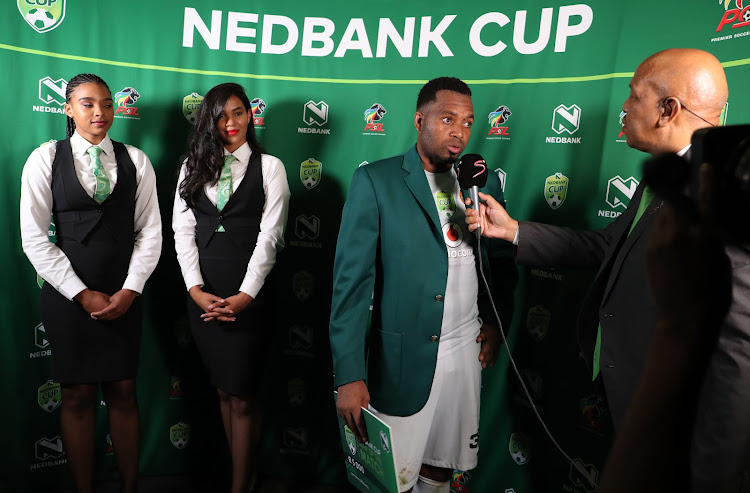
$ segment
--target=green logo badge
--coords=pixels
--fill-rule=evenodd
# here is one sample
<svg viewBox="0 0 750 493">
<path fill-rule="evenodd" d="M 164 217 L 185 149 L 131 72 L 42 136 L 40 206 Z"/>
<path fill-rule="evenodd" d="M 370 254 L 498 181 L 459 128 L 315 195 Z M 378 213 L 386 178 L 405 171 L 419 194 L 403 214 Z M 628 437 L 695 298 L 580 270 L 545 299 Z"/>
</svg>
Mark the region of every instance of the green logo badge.
<svg viewBox="0 0 750 493">
<path fill-rule="evenodd" d="M 194 92 L 183 98 L 182 112 L 185 117 L 191 124 L 195 124 L 197 116 L 197 112 L 200 105 L 204 97 Z"/>
<path fill-rule="evenodd" d="M 435 193 L 435 198 L 439 212 L 444 215 L 448 218 L 452 217 L 455 213 L 456 209 L 456 204 L 453 193 L 441 190 Z"/>
<path fill-rule="evenodd" d="M 300 170 L 300 178 L 303 184 L 307 189 L 311 189 L 317 186 L 320 181 L 322 173 L 322 163 L 313 158 L 309 158 L 301 163 Z"/>
<path fill-rule="evenodd" d="M 559 172 L 546 178 L 544 189 L 544 197 L 550 207 L 554 210 L 559 208 L 563 203 L 566 197 L 568 186 L 568 178 Z"/>
<path fill-rule="evenodd" d="M 537 305 L 530 308 L 527 314 L 526 323 L 529 336 L 535 341 L 539 342 L 545 337 L 548 331 L 550 316 L 550 312 L 544 307 L 540 305 Z"/>
<path fill-rule="evenodd" d="M 49 380 L 38 388 L 38 405 L 44 410 L 48 412 L 52 412 L 60 406 L 62 398 L 60 384 L 52 381 L 54 380 Z"/>
<path fill-rule="evenodd" d="M 17 5 L 20 13 L 29 26 L 39 33 L 45 33 L 54 29 L 60 25 L 64 19 L 65 15 L 65 0 L 36 0 L 32 3 L 27 0 L 17 0 Z"/>
<path fill-rule="evenodd" d="M 192 431 L 191 426 L 182 422 L 178 422 L 178 423 L 170 427 L 170 441 L 176 448 L 181 449 L 185 448 L 190 442 Z"/>
<path fill-rule="evenodd" d="M 509 452 L 514 461 L 519 465 L 523 465 L 529 461 L 531 457 L 531 440 L 523 433 L 512 433 L 509 442 Z"/>
<path fill-rule="evenodd" d="M 355 456 L 357 451 L 357 441 L 355 436 L 351 429 L 346 425 L 344 425 L 344 429 L 346 441 L 349 449 L 352 456 Z"/>
</svg>

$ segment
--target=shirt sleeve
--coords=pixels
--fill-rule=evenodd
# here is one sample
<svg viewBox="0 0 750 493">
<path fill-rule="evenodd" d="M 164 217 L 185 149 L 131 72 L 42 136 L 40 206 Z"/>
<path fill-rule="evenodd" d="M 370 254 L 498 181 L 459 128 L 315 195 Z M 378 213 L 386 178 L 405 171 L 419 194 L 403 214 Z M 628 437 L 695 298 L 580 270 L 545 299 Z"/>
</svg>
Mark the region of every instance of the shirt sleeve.
<svg viewBox="0 0 750 493">
<path fill-rule="evenodd" d="M 264 154 L 261 161 L 263 176 L 263 184 L 266 197 L 260 224 L 260 230 L 254 251 L 249 261 L 246 274 L 240 287 L 241 291 L 251 296 L 256 297 L 275 263 L 277 252 L 284 247 L 284 233 L 286 225 L 290 193 L 285 169 L 283 163 L 276 157 Z"/>
<path fill-rule="evenodd" d="M 140 150 L 131 146 L 126 146 L 131 159 L 136 166 L 137 186 L 135 200 L 134 228 L 136 234 L 134 247 L 131 257 L 127 276 L 123 285 L 123 289 L 129 289 L 141 294 L 145 284 L 157 265 L 161 253 L 162 239 L 162 225 L 156 189 L 156 176 L 152 165 L 148 157 Z"/>
<path fill-rule="evenodd" d="M 202 287 L 204 283 L 200 270 L 199 259 L 199 254 L 195 238 L 195 229 L 197 221 L 192 210 L 188 208 L 185 201 L 181 198 L 179 193 L 181 185 L 185 178 L 185 167 L 183 163 L 179 176 L 174 200 L 172 227 L 174 232 L 175 248 L 184 281 L 188 290 L 194 286 L 198 285 Z"/>
<path fill-rule="evenodd" d="M 51 187 L 52 164 L 56 149 L 56 144 L 52 143 L 35 149 L 29 157 L 23 169 L 21 180 L 20 209 L 20 225 L 22 241 L 22 248 L 37 273 L 47 282 L 70 301 L 87 287 L 75 272 L 67 256 L 55 244 L 50 242 L 48 234 L 52 216 L 53 197 Z"/>
</svg>

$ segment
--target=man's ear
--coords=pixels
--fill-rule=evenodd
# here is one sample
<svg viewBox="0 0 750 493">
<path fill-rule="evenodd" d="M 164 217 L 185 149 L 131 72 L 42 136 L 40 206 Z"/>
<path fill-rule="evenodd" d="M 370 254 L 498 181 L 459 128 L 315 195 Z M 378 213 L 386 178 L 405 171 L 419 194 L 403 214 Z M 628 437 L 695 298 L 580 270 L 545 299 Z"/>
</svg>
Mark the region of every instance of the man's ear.
<svg viewBox="0 0 750 493">
<path fill-rule="evenodd" d="M 672 97 L 668 97 L 661 101 L 659 124 L 661 126 L 665 126 L 673 122 L 682 110 L 681 102 L 676 98 Z"/>
<path fill-rule="evenodd" d="M 416 111 L 414 117 L 414 125 L 418 132 L 422 130 L 422 128 L 424 116 L 422 112 Z"/>
</svg>

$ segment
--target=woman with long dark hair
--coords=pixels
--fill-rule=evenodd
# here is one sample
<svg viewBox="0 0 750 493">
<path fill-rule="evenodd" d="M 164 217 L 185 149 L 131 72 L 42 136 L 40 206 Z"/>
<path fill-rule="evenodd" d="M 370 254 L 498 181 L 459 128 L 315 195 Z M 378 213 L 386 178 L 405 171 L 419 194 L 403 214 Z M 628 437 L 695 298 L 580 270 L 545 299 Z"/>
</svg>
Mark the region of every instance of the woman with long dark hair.
<svg viewBox="0 0 750 493">
<path fill-rule="evenodd" d="M 264 153 L 255 134 L 250 103 L 242 87 L 233 83 L 225 83 L 212 88 L 203 99 L 189 141 L 189 154 L 180 172 L 173 213 L 176 252 L 189 295 L 188 313 L 194 338 L 218 394 L 222 419 L 232 458 L 232 493 L 246 492 L 255 482 L 255 454 L 260 436 L 259 387 L 270 327 L 269 298 L 271 294 L 264 284 L 275 263 L 277 253 L 282 247 L 290 193 L 283 164 L 278 158 Z"/>
</svg>

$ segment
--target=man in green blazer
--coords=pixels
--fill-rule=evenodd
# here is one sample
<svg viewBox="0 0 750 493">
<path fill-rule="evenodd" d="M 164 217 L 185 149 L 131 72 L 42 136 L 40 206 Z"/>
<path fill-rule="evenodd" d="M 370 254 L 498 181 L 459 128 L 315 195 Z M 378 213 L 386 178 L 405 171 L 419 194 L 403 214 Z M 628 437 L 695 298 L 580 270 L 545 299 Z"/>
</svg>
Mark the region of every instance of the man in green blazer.
<svg viewBox="0 0 750 493">
<path fill-rule="evenodd" d="M 416 145 L 403 154 L 359 167 L 354 174 L 343 213 L 336 253 L 330 335 L 335 375 L 334 384 L 338 390 L 337 411 L 361 442 L 368 439 L 360 407 L 369 407 L 392 427 L 400 491 L 445 491 L 453 469 L 468 470 L 476 466 L 481 369 L 496 361 L 499 336 L 485 290 L 479 286 L 475 256 L 476 239 L 465 226 L 465 211 L 454 168 L 470 137 L 474 114 L 470 89 L 459 79 L 443 77 L 428 82 L 419 93 L 414 121 L 418 134 Z M 489 190 L 503 194 L 497 176 L 492 172 Z M 500 311 L 512 310 L 512 294 L 503 300 Z M 487 245 L 482 244 L 482 256 L 488 268 Z M 515 280 L 513 258 L 506 258 Z"/>
</svg>

